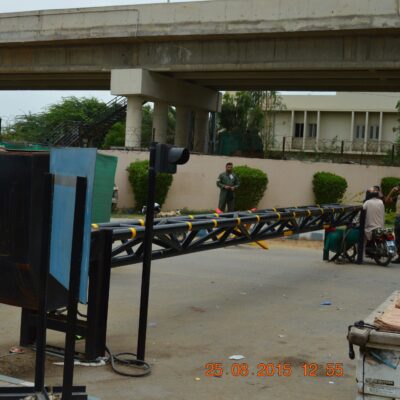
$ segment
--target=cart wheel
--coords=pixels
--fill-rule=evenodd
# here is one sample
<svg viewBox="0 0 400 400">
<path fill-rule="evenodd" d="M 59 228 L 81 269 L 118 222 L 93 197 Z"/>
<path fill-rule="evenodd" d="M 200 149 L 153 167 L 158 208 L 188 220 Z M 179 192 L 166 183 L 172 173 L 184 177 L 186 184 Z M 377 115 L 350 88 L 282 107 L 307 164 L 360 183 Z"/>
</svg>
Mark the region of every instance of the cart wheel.
<svg viewBox="0 0 400 400">
<path fill-rule="evenodd" d="M 350 248 L 345 251 L 345 256 L 349 261 L 353 263 L 356 261 L 357 257 L 357 245 L 355 244 L 350 247 Z"/>
</svg>

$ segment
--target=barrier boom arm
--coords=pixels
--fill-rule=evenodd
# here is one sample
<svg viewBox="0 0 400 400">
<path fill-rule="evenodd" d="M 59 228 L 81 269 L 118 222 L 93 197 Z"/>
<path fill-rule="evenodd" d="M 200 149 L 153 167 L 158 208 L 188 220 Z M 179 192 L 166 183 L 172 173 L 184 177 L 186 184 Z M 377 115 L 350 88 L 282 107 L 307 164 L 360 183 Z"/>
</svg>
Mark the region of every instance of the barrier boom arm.
<svg viewBox="0 0 400 400">
<path fill-rule="evenodd" d="M 317 205 L 250 211 L 243 211 L 221 214 L 208 214 L 155 219 L 153 244 L 157 247 L 153 248 L 152 259 L 158 259 L 218 248 L 308 232 L 334 227 L 350 225 L 355 222 L 362 208 L 361 206 L 353 205 L 326 204 L 321 206 Z M 114 246 L 112 252 L 112 268 L 141 262 L 143 254 L 144 220 L 140 219 L 133 219 L 114 223 L 94 224 L 92 230 L 104 229 L 112 230 Z"/>
</svg>

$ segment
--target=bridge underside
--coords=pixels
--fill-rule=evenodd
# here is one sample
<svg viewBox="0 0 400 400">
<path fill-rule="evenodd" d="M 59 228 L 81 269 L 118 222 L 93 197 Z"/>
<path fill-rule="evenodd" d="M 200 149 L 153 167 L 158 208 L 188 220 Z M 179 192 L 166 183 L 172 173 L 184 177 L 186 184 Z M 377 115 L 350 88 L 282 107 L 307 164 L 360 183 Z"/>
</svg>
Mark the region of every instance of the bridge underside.
<svg viewBox="0 0 400 400">
<path fill-rule="evenodd" d="M 217 90 L 304 90 L 327 91 L 359 91 L 400 92 L 400 69 L 378 70 L 309 70 L 251 71 L 195 71 L 191 72 L 181 71 L 166 73 L 167 76 Z M 110 72 L 86 72 L 52 73 L 0 73 L 0 90 L 110 90 Z"/>
<path fill-rule="evenodd" d="M 282 90 L 400 91 L 400 33 L 392 30 L 383 30 L 378 33 L 359 33 L 333 34 L 322 33 L 297 37 L 292 36 L 229 38 L 201 38 L 194 40 L 145 41 L 135 38 L 105 42 L 44 43 L 27 45 L 19 44 L 0 45 L 0 90 L 55 89 L 87 89 L 110 90 L 110 74 L 112 69 L 141 68 L 165 74 L 171 77 L 214 89 L 221 90 L 275 89 Z"/>
</svg>

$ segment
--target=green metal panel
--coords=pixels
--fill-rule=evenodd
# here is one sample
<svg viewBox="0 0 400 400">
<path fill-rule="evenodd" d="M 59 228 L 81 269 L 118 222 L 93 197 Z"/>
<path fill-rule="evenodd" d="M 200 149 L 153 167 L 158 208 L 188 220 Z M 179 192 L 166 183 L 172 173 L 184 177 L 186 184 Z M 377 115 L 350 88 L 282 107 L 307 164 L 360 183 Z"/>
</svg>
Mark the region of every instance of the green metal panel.
<svg viewBox="0 0 400 400">
<path fill-rule="evenodd" d="M 0 142 L 0 148 L 4 148 L 9 151 L 50 151 L 49 147 L 40 145 L 38 144 L 16 143 Z"/>
<path fill-rule="evenodd" d="M 111 217 L 111 207 L 117 161 L 117 157 L 100 154 L 97 154 L 93 197 L 92 220 L 93 223 L 98 223 L 109 222 Z"/>
</svg>

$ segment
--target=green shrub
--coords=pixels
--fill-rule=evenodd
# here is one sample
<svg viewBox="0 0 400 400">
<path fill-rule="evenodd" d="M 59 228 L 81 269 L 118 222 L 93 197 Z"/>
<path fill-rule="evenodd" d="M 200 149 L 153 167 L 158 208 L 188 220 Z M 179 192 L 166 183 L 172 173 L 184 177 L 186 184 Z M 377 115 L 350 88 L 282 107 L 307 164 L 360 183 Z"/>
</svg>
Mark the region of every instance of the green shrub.
<svg viewBox="0 0 400 400">
<path fill-rule="evenodd" d="M 147 203 L 148 181 L 148 161 L 134 161 L 127 169 L 129 173 L 129 180 L 131 184 L 135 198 L 135 208 L 139 210 Z M 173 176 L 170 174 L 162 173 L 158 173 L 156 177 L 156 191 L 155 202 L 159 203 L 161 207 L 165 202 L 168 192 L 173 180 Z"/>
<path fill-rule="evenodd" d="M 393 187 L 400 185 L 400 178 L 394 177 L 383 177 L 381 181 L 381 189 L 384 195 L 387 196 Z M 389 211 L 393 211 L 395 210 L 396 202 L 394 198 L 393 201 L 387 204 L 386 205 L 386 210 Z"/>
<path fill-rule="evenodd" d="M 235 173 L 239 178 L 240 184 L 235 196 L 235 210 L 247 210 L 256 207 L 262 198 L 266 189 L 267 189 L 268 179 L 267 174 L 258 169 L 252 168 L 246 166 L 238 166 L 233 169 Z"/>
<path fill-rule="evenodd" d="M 348 185 L 346 179 L 342 177 L 332 173 L 326 172 L 318 172 L 314 174 L 312 184 L 313 182 L 313 189 L 316 203 L 321 204 L 338 203 L 342 201 L 343 197 Z"/>
<path fill-rule="evenodd" d="M 396 213 L 394 212 L 389 212 L 385 214 L 385 225 L 391 227 L 393 227 L 394 223 L 395 223 Z"/>
</svg>

